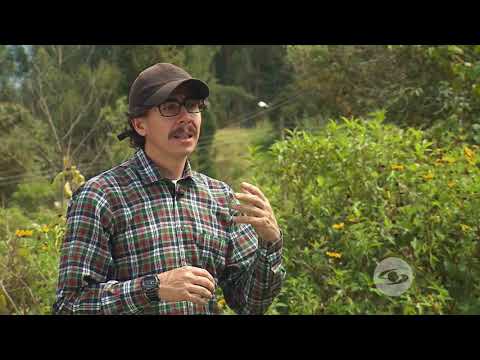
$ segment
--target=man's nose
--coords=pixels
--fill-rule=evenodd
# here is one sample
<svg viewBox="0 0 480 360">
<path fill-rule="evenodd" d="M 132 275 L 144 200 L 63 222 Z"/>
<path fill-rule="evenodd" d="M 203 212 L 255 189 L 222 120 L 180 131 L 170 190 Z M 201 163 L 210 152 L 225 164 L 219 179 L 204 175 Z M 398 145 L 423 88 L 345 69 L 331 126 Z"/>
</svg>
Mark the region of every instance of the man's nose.
<svg viewBox="0 0 480 360">
<path fill-rule="evenodd" d="M 189 113 L 186 108 L 185 105 L 182 105 L 180 109 L 179 120 L 181 122 L 193 121 L 195 114 L 193 113 Z"/>
</svg>

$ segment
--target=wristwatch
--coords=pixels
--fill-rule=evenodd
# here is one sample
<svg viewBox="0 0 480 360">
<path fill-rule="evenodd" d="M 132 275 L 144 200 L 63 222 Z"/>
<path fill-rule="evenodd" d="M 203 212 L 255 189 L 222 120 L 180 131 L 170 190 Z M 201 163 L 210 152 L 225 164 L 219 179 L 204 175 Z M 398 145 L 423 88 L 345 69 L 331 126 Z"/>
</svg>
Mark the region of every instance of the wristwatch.
<svg viewBox="0 0 480 360">
<path fill-rule="evenodd" d="M 158 295 L 159 281 L 158 277 L 155 275 L 146 275 L 142 280 L 142 288 L 145 294 L 150 301 L 159 301 L 160 299 Z"/>
</svg>

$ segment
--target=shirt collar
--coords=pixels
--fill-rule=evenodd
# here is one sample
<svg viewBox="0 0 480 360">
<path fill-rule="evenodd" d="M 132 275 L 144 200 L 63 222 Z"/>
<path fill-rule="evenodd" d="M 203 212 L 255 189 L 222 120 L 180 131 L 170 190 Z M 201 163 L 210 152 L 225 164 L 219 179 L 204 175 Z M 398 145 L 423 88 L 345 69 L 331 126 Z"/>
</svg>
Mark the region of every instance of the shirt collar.
<svg viewBox="0 0 480 360">
<path fill-rule="evenodd" d="M 152 160 L 148 156 L 143 149 L 138 149 L 134 156 L 134 160 L 142 182 L 146 185 L 159 181 L 163 181 L 168 180 L 166 177 L 162 176 L 158 168 Z M 180 180 L 188 178 L 193 178 L 193 174 L 189 160 L 187 159 L 182 175 Z"/>
</svg>

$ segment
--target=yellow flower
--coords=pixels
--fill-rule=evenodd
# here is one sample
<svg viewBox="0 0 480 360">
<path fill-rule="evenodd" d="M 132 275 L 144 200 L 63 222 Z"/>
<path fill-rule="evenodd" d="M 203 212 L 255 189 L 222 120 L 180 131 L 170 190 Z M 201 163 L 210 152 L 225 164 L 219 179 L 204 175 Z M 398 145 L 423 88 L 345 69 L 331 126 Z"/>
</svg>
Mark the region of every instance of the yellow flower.
<svg viewBox="0 0 480 360">
<path fill-rule="evenodd" d="M 438 166 L 444 164 L 452 164 L 456 161 L 455 160 L 453 157 L 449 156 L 442 156 L 442 158 L 435 161 L 435 164 Z"/>
<path fill-rule="evenodd" d="M 334 224 L 332 227 L 336 230 L 342 230 L 344 227 L 344 223 L 340 223 L 338 224 Z"/>
<path fill-rule="evenodd" d="M 404 170 L 404 166 L 400 164 L 393 164 L 392 166 L 391 164 L 391 169 L 394 170 L 402 171 Z"/>
<path fill-rule="evenodd" d="M 79 170 L 78 170 L 73 166 L 72 165 L 73 175 L 74 173 L 73 178 L 74 180 L 77 184 L 82 185 L 85 183 L 85 179 L 83 175 L 81 174 Z"/>
<path fill-rule="evenodd" d="M 331 252 L 327 251 L 326 254 L 328 256 L 332 258 L 336 258 L 340 259 L 342 255 L 340 254 L 342 253 L 335 252 Z"/>
<path fill-rule="evenodd" d="M 24 230 L 18 229 L 15 231 L 15 235 L 18 237 L 29 237 L 33 235 L 33 231 L 31 230 Z"/>
<path fill-rule="evenodd" d="M 45 225 L 45 224 L 41 227 L 41 231 L 44 233 L 48 233 L 50 229 L 49 229 L 48 225 Z"/>
<path fill-rule="evenodd" d="M 463 224 L 460 225 L 460 226 L 463 232 L 465 233 L 469 231 L 470 229 L 471 231 L 471 227 L 467 225 Z"/>
<path fill-rule="evenodd" d="M 431 172 L 427 173 L 429 174 L 423 175 L 423 179 L 427 181 L 429 181 L 433 179 L 434 178 L 434 174 Z"/>
<path fill-rule="evenodd" d="M 475 155 L 474 151 L 467 147 L 464 147 L 464 155 L 467 160 L 470 164 L 474 164 L 475 162 Z"/>
<path fill-rule="evenodd" d="M 64 186 L 64 193 L 67 198 L 71 198 L 73 194 L 71 188 L 70 183 L 67 181 Z"/>
<path fill-rule="evenodd" d="M 221 298 L 223 299 L 221 299 L 218 301 L 218 305 L 223 308 L 224 306 L 225 308 L 226 303 L 225 299 Z"/>
<path fill-rule="evenodd" d="M 456 182 L 454 181 L 449 181 L 447 185 L 448 185 L 449 188 L 453 188 L 456 184 Z"/>
</svg>

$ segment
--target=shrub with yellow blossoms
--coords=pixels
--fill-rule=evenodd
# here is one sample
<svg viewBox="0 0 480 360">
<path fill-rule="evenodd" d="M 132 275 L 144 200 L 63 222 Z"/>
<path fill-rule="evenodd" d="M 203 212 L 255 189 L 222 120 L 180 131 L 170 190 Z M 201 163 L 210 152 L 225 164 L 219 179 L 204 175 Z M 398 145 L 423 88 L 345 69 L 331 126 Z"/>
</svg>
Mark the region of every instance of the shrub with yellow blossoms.
<svg viewBox="0 0 480 360">
<path fill-rule="evenodd" d="M 286 314 L 452 314 L 480 312 L 480 245 L 478 241 L 480 210 L 480 167 L 470 165 L 476 163 L 476 147 L 456 142 L 438 143 L 423 131 L 410 128 L 406 129 L 383 123 L 383 115 L 365 120 L 359 119 L 344 119 L 330 122 L 319 134 L 302 131 L 294 132 L 287 140 L 274 144 L 270 151 L 272 157 L 258 157 L 258 167 L 254 167 L 254 175 L 272 204 L 282 204 L 276 211 L 278 222 L 283 224 L 283 231 L 290 241 L 285 243 L 287 275 L 282 291 L 272 307 Z M 394 299 L 378 292 L 373 281 L 374 270 L 380 262 L 389 257 L 398 257 L 408 263 L 416 275 L 411 286 L 406 293 Z M 320 173 L 322 178 L 321 184 L 317 180 Z M 292 209 L 299 211 L 292 217 Z"/>
</svg>

